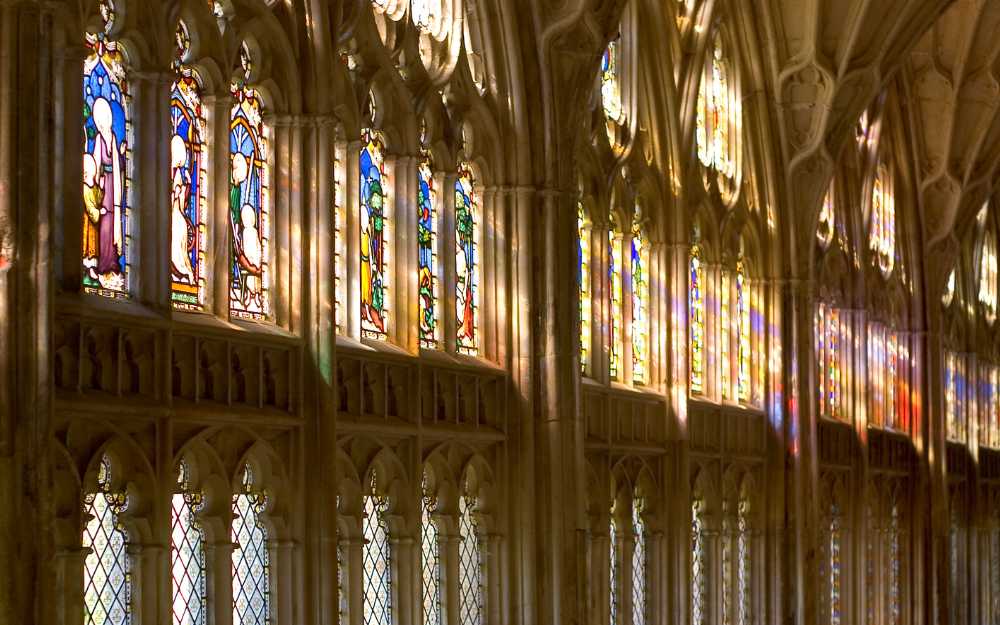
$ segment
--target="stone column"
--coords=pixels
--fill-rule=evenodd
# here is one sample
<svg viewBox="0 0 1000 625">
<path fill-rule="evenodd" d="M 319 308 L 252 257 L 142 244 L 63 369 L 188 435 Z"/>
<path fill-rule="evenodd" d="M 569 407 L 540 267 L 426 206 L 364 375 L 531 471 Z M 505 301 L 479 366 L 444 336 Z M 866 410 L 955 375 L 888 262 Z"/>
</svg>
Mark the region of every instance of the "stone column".
<svg viewBox="0 0 1000 625">
<path fill-rule="evenodd" d="M 362 143 L 358 140 L 353 140 L 348 143 L 346 162 L 346 218 L 344 228 L 346 259 L 346 292 L 345 307 L 343 311 L 344 325 L 348 336 L 359 340 L 361 335 L 360 324 L 360 226 L 359 222 L 360 210 L 360 171 L 359 156 Z"/>
<path fill-rule="evenodd" d="M 439 303 L 441 307 L 439 322 L 441 326 L 441 347 L 450 353 L 455 353 L 457 346 L 457 306 L 456 289 L 457 281 L 456 270 L 457 264 L 456 255 L 457 251 L 456 232 L 455 199 L 457 176 L 456 172 L 435 172 L 435 179 L 444 182 L 441 186 L 441 208 L 439 224 L 439 257 L 441 265 L 441 295 Z"/>
<path fill-rule="evenodd" d="M 272 564 L 269 583 L 273 594 L 270 603 L 270 611 L 276 625 L 294 625 L 296 615 L 303 620 L 305 605 L 302 589 L 301 578 L 297 575 L 293 563 L 295 544 L 293 540 L 272 540 L 268 546 L 271 552 Z"/>
<path fill-rule="evenodd" d="M 232 559 L 235 545 L 227 538 L 206 545 L 207 593 L 207 600 L 209 611 L 215 618 L 210 621 L 217 625 L 232 625 L 233 619 L 233 598 Z"/>
<path fill-rule="evenodd" d="M 206 119 L 211 149 L 207 160 L 208 179 L 207 195 L 210 217 L 206 247 L 206 272 L 208 295 L 205 308 L 214 312 L 216 316 L 228 320 L 230 307 L 229 298 L 232 255 L 232 228 L 230 211 L 231 161 L 229 135 L 230 113 L 233 99 L 227 90 L 217 95 L 205 97 Z"/>
<path fill-rule="evenodd" d="M 391 331 L 398 344 L 414 354 L 419 348 L 418 276 L 417 271 L 418 260 L 417 231 L 417 160 L 415 156 L 396 156 L 392 181 L 395 197 L 391 240 L 394 244 L 389 268 L 394 268 L 394 278 L 390 284 L 392 306 L 391 317 Z"/>
</svg>

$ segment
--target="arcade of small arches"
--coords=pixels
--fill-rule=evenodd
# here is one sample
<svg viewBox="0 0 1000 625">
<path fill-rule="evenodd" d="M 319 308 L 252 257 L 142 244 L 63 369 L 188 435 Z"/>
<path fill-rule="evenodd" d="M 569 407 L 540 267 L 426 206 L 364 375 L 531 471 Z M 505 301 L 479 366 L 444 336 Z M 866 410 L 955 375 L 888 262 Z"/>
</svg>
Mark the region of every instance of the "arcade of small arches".
<svg viewBox="0 0 1000 625">
<path fill-rule="evenodd" d="M 1000 623 L 1000 275 L 998 271 L 1000 118 L 982 112 L 1000 100 L 983 82 L 1000 47 L 986 26 L 1000 11 L 972 0 L 908 2 L 809 0 L 811 18 L 779 3 L 692 0 L 537 3 L 526 0 L 0 0 L 0 493 L 8 503 L 0 513 L 0 622 L 44 625 L 522 625 L 583 622 L 598 625 L 894 625 Z"/>
</svg>

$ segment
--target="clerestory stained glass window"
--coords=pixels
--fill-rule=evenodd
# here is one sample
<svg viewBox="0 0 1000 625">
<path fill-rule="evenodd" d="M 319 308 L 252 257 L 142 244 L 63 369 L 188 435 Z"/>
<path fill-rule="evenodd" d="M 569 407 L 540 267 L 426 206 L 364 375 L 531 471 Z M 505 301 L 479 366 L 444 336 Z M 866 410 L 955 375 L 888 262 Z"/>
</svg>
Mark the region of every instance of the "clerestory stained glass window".
<svg viewBox="0 0 1000 625">
<path fill-rule="evenodd" d="M 173 625 L 204 625 L 208 624 L 206 585 L 205 535 L 197 516 L 204 504 L 203 492 L 194 489 L 191 483 L 190 466 L 183 460 L 179 467 L 176 489 L 172 497 L 171 536 L 171 568 L 173 588 L 172 601 Z"/>
<path fill-rule="evenodd" d="M 478 355 L 480 343 L 479 338 L 479 330 L 480 276 L 481 216 L 474 176 L 469 164 L 463 164 L 459 167 L 455 190 L 456 251 L 456 304 L 457 348 L 460 353 Z"/>
<path fill-rule="evenodd" d="M 84 564 L 84 605 L 85 625 L 129 625 L 131 621 L 131 565 L 128 550 L 130 540 L 120 516 L 128 508 L 128 498 L 124 489 L 116 489 L 113 480 L 111 459 L 106 454 L 101 458 L 98 470 L 96 490 L 84 497 L 83 504 L 86 523 L 82 537 L 82 547 L 87 553 Z"/>
<path fill-rule="evenodd" d="M 176 45 L 174 68 L 175 76 L 171 91 L 170 117 L 171 121 L 170 166 L 171 202 L 170 206 L 171 240 L 170 245 L 171 299 L 176 309 L 201 310 L 205 300 L 205 276 L 206 272 L 205 247 L 207 232 L 206 166 L 205 161 L 207 129 L 202 103 L 202 89 L 199 74 L 185 64 L 190 54 L 190 36 L 185 22 L 180 20 L 175 33 Z"/>
<path fill-rule="evenodd" d="M 632 557 L 632 619 L 633 625 L 646 625 L 648 612 L 647 599 L 647 530 L 645 520 L 643 519 L 644 499 L 637 494 L 633 497 L 632 520 L 634 539 L 634 545 Z"/>
<path fill-rule="evenodd" d="M 385 339 L 388 334 L 388 291 L 387 234 L 389 215 L 386 196 L 387 184 L 384 160 L 385 156 L 384 139 L 379 131 L 367 128 L 361 134 L 360 171 L 360 273 L 361 333 L 364 338 Z"/>
<path fill-rule="evenodd" d="M 621 48 L 621 35 L 618 34 L 609 42 L 602 57 L 601 66 L 601 98 L 604 112 L 606 117 L 613 122 L 620 123 L 624 122 L 624 111 L 622 95 L 620 62 Z"/>
<path fill-rule="evenodd" d="M 481 625 L 484 621 L 483 564 L 479 523 L 477 516 L 477 498 L 468 494 L 463 494 L 459 501 L 459 526 L 460 534 L 459 557 L 459 587 L 460 621 L 461 625 Z"/>
<path fill-rule="evenodd" d="M 823 249 L 827 248 L 831 242 L 834 234 L 835 228 L 834 189 L 834 183 L 832 180 L 824 197 L 819 217 L 817 231 L 817 239 Z"/>
<path fill-rule="evenodd" d="M 631 286 L 632 308 L 631 331 L 632 355 L 632 382 L 640 385 L 648 383 L 650 355 L 649 277 L 649 243 L 639 221 L 633 224 L 631 243 Z"/>
<path fill-rule="evenodd" d="M 705 376 L 705 330 L 704 271 L 701 255 L 701 251 L 699 245 L 694 245 L 691 250 L 689 272 L 689 291 L 690 377 L 691 392 L 699 394 L 704 392 Z"/>
<path fill-rule="evenodd" d="M 231 530 L 231 537 L 234 547 L 232 556 L 233 625 L 270 625 L 270 561 L 268 548 L 269 538 L 261 517 L 267 505 L 267 497 L 257 484 L 250 465 L 245 465 L 242 474 L 240 490 L 233 495 L 232 506 L 233 519 Z"/>
<path fill-rule="evenodd" d="M 83 155 L 83 184 L 82 285 L 85 292 L 116 298 L 128 297 L 129 291 L 131 248 L 133 232 L 131 227 L 133 146 L 132 112 L 128 59 L 119 42 L 111 35 L 117 16 L 115 1 L 100 0 L 100 10 L 104 23 L 101 31 L 87 35 L 82 84 L 84 136 Z"/>
<path fill-rule="evenodd" d="M 433 517 L 437 504 L 437 498 L 430 485 L 429 477 L 425 471 L 423 479 L 421 517 L 422 530 L 421 537 L 422 602 L 423 614 L 423 625 L 442 625 L 441 598 L 441 568 L 438 529 Z"/>
<path fill-rule="evenodd" d="M 737 165 L 737 143 L 735 134 L 739 127 L 738 101 L 735 96 L 731 82 L 730 67 L 721 35 L 717 33 L 704 68 L 696 104 L 696 137 L 698 158 L 706 168 L 711 168 L 720 174 L 720 181 L 731 181 L 735 178 Z"/>
<path fill-rule="evenodd" d="M 432 349 L 438 347 L 439 333 L 439 318 L 438 303 L 440 299 L 438 273 L 438 229 L 437 190 L 435 184 L 430 153 L 424 148 L 418 164 L 417 197 L 418 218 L 417 223 L 419 311 L 419 335 L 421 347 Z"/>
<path fill-rule="evenodd" d="M 585 373 L 590 363 L 590 354 L 592 338 L 592 304 L 590 227 L 582 201 L 577 202 L 578 252 L 578 271 L 577 275 L 579 296 L 580 338 L 580 355 L 581 371 Z"/>
<path fill-rule="evenodd" d="M 896 220 L 892 179 L 888 167 L 884 164 L 879 164 L 873 184 L 870 229 L 870 248 L 883 275 L 888 277 L 891 273 L 895 264 L 896 246 Z"/>
<path fill-rule="evenodd" d="M 623 372 L 624 330 L 623 314 L 624 292 L 622 273 L 623 254 L 622 250 L 623 240 L 622 233 L 616 227 L 609 231 L 609 252 L 610 312 L 611 318 L 610 331 L 609 368 L 611 380 L 620 381 Z"/>
<path fill-rule="evenodd" d="M 391 593 L 392 589 L 390 530 L 388 520 L 389 501 L 387 496 L 381 493 L 377 472 L 372 470 L 367 492 L 364 498 L 364 516 L 362 526 L 365 543 L 363 547 L 363 625 L 392 625 Z"/>
<path fill-rule="evenodd" d="M 983 236 L 980 260 L 980 273 L 979 300 L 983 307 L 986 320 L 991 324 L 996 320 L 997 310 L 998 268 L 996 236 L 988 224 Z"/>
<path fill-rule="evenodd" d="M 248 85 L 254 68 L 249 48 L 245 42 L 240 48 L 241 74 L 231 85 L 232 106 L 230 118 L 230 175 L 229 206 L 232 243 L 230 266 L 230 312 L 233 317 L 255 320 L 265 319 L 270 313 L 270 243 L 271 239 L 270 198 L 269 130 L 263 120 L 264 113 L 262 100 L 258 91 Z"/>
</svg>

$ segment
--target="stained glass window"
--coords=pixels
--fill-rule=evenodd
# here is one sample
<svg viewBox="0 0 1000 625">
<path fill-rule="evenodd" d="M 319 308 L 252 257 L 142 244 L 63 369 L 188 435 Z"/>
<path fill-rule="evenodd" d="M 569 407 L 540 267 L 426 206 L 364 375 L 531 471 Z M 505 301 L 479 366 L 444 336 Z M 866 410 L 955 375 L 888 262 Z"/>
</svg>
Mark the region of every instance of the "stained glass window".
<svg viewBox="0 0 1000 625">
<path fill-rule="evenodd" d="M 609 621 L 610 625 L 618 625 L 619 603 L 619 595 L 618 576 L 619 566 L 618 562 L 619 554 L 617 525 L 612 510 L 609 526 Z"/>
<path fill-rule="evenodd" d="M 642 516 L 644 508 L 644 500 L 637 494 L 633 497 L 632 518 L 634 537 L 634 547 L 632 557 L 632 599 L 633 625 L 645 625 L 647 618 L 647 531 L 645 521 Z"/>
<path fill-rule="evenodd" d="M 170 256 L 171 260 L 171 298 L 175 308 L 200 310 L 204 304 L 206 263 L 205 256 L 207 202 L 206 191 L 205 141 L 208 135 L 202 104 L 200 79 L 195 71 L 183 65 L 190 53 L 190 37 L 186 24 L 180 20 L 176 31 L 175 78 L 172 86 L 170 114 L 172 135 L 170 144 L 171 224 Z"/>
<path fill-rule="evenodd" d="M 439 0 L 411 0 L 411 13 L 414 24 L 423 32 L 432 33 L 437 32 L 442 16 L 443 8 Z"/>
<path fill-rule="evenodd" d="M 619 123 L 624 122 L 624 112 L 622 96 L 620 67 L 621 41 L 621 35 L 617 34 L 609 43 L 602 57 L 601 66 L 601 89 L 602 103 L 605 115 L 609 120 Z"/>
<path fill-rule="evenodd" d="M 477 355 L 479 350 L 479 303 L 480 273 L 481 217 L 474 177 L 469 164 L 463 164 L 459 167 L 455 190 L 456 249 L 456 264 L 457 348 L 459 352 L 471 355 Z"/>
<path fill-rule="evenodd" d="M 263 120 L 263 105 L 259 92 L 248 85 L 253 66 L 248 46 L 244 43 L 241 47 L 240 57 L 243 73 L 231 86 L 232 106 L 230 118 L 230 184 L 229 197 L 230 225 L 232 233 L 232 254 L 230 269 L 230 310 L 232 316 L 247 319 L 265 319 L 270 312 L 270 200 L 269 131 Z"/>
<path fill-rule="evenodd" d="M 896 222 L 892 181 L 887 165 L 881 164 L 878 169 L 873 185 L 870 233 L 870 249 L 875 256 L 880 269 L 885 277 L 892 273 L 895 261 L 895 240 Z"/>
<path fill-rule="evenodd" d="M 387 337 L 388 307 L 388 268 L 386 255 L 389 212 L 386 202 L 386 179 L 384 157 L 384 141 L 379 130 L 364 129 L 361 136 L 360 169 L 360 239 L 361 331 L 364 338 L 383 339 Z"/>
<path fill-rule="evenodd" d="M 346 193 L 344 181 L 344 165 L 341 159 L 341 148 L 335 148 L 333 179 L 333 190 L 334 256 L 334 314 L 337 331 L 342 333 L 346 332 L 345 308 L 347 300 L 347 283 L 346 276 L 347 272 L 346 209 Z"/>
<path fill-rule="evenodd" d="M 631 243 L 631 286 L 632 308 L 631 331 L 632 355 L 632 379 L 635 384 L 647 384 L 649 374 L 650 347 L 649 286 L 648 278 L 649 266 L 649 243 L 639 222 L 633 224 Z"/>
<path fill-rule="evenodd" d="M 99 32 L 86 35 L 87 50 L 83 70 L 83 116 L 84 130 L 83 161 L 83 194 L 84 204 L 82 246 L 82 285 L 85 292 L 111 297 L 127 297 L 129 288 L 131 246 L 132 152 L 133 136 L 131 98 L 127 56 L 119 43 L 110 34 L 116 19 L 115 3 L 111 0 L 101 0 L 100 5 L 105 27 Z"/>
<path fill-rule="evenodd" d="M 423 616 L 423 625 L 442 625 L 441 600 L 441 568 L 438 529 L 433 517 L 434 512 L 437 506 L 437 498 L 431 487 L 428 474 L 425 472 L 423 480 L 421 518 L 422 527 L 421 540 L 422 598 Z"/>
<path fill-rule="evenodd" d="M 418 218 L 417 222 L 419 310 L 420 343 L 422 347 L 437 348 L 439 336 L 438 304 L 439 294 L 437 241 L 438 229 L 437 196 L 430 155 L 427 150 L 423 150 L 418 165 L 418 195 L 417 200 Z"/>
<path fill-rule="evenodd" d="M 743 263 L 738 261 L 735 278 L 736 318 L 736 334 L 738 354 L 737 380 L 738 388 L 738 397 L 741 402 L 750 402 L 752 398 L 751 375 L 752 354 L 751 349 L 751 316 L 752 294 Z"/>
<path fill-rule="evenodd" d="M 728 269 L 723 269 L 721 277 L 720 302 L 720 329 L 719 354 L 721 366 L 720 384 L 723 399 L 732 399 L 732 381 L 733 366 L 732 355 L 732 332 L 733 326 L 732 295 L 732 272 Z"/>
<path fill-rule="evenodd" d="M 967 402 L 964 366 L 964 357 L 948 350 L 945 355 L 945 402 L 948 439 L 960 442 L 966 441 L 966 428 L 965 407 Z"/>
<path fill-rule="evenodd" d="M 701 257 L 701 251 L 699 245 L 694 245 L 691 251 L 689 272 L 690 276 L 689 305 L 690 345 L 690 376 L 691 392 L 700 393 L 704 392 L 705 338 L 705 306 L 703 289 L 704 281 L 704 270 Z"/>
<path fill-rule="evenodd" d="M 819 373 L 818 378 L 821 414 L 831 418 L 841 418 L 842 378 L 841 365 L 842 347 L 841 334 L 846 329 L 842 326 L 839 309 L 821 303 L 817 312 L 817 321 L 816 325 Z"/>
<path fill-rule="evenodd" d="M 734 95 L 730 81 L 730 71 L 721 36 L 717 34 L 703 72 L 697 100 L 696 123 L 696 140 L 699 159 L 705 167 L 713 168 L 725 179 L 732 180 L 736 172 L 736 148 L 733 134 L 733 130 L 738 127 L 738 103 Z"/>
<path fill-rule="evenodd" d="M 989 323 L 993 323 L 996 319 L 997 309 L 997 297 L 998 267 L 996 243 L 996 236 L 992 230 L 987 229 L 984 234 L 981 252 L 980 265 L 980 276 L 979 299 L 984 308 L 985 316 Z"/>
<path fill-rule="evenodd" d="M 268 548 L 269 538 L 261 517 L 267 505 L 267 497 L 256 482 L 251 467 L 245 464 L 243 471 L 240 490 L 234 494 L 232 505 L 233 518 L 231 530 L 231 538 L 234 545 L 232 556 L 233 610 L 233 625 L 270 625 L 270 561 Z"/>
<path fill-rule="evenodd" d="M 840 625 L 843 611 L 842 586 L 843 582 L 842 575 L 842 531 L 843 533 L 841 514 L 838 505 L 832 504 L 830 512 L 828 534 L 828 556 L 830 625 Z"/>
<path fill-rule="evenodd" d="M 362 526 L 365 543 L 363 547 L 363 625 L 392 625 L 391 598 L 391 588 L 392 582 L 388 516 L 389 502 L 387 496 L 380 494 L 377 473 L 372 471 L 367 492 L 364 498 L 364 516 Z"/>
<path fill-rule="evenodd" d="M 171 567 L 173 587 L 172 603 L 173 625 L 204 625 L 208 622 L 206 588 L 206 570 L 205 537 L 201 524 L 197 517 L 205 502 L 201 492 L 193 489 L 191 482 L 190 468 L 186 462 L 182 462 L 179 467 L 177 485 L 172 498 L 171 543 Z"/>
<path fill-rule="evenodd" d="M 590 228 L 582 201 L 578 201 L 577 205 L 578 247 L 578 275 L 580 330 L 580 353 L 581 371 L 585 373 L 590 363 L 590 353 L 592 337 L 591 315 L 592 309 L 591 263 L 591 251 Z"/>
<path fill-rule="evenodd" d="M 98 470 L 96 491 L 84 496 L 84 517 L 86 523 L 82 536 L 82 546 L 87 553 L 84 565 L 84 595 L 85 625 L 128 625 L 131 621 L 131 569 L 128 549 L 130 540 L 120 517 L 129 505 L 126 491 L 115 489 L 112 478 L 112 464 L 110 458 L 106 455 L 101 458 Z"/>
<path fill-rule="evenodd" d="M 949 307 L 954 297 L 956 282 L 956 273 L 954 268 L 950 273 L 945 286 L 945 290 L 942 296 L 942 304 L 945 308 Z"/>
<path fill-rule="evenodd" d="M 459 607 L 460 625 L 481 625 L 484 621 L 483 570 L 483 561 L 481 551 L 479 522 L 477 518 L 477 498 L 466 493 L 459 498 L 459 527 L 460 533 L 459 556 Z"/>
<path fill-rule="evenodd" d="M 832 240 L 834 232 L 835 226 L 834 193 L 834 184 L 832 180 L 824 197 L 819 217 L 817 232 L 817 238 L 822 248 L 826 249 Z"/>
<path fill-rule="evenodd" d="M 739 499 L 737 513 L 736 563 L 737 567 L 737 595 L 738 625 L 749 625 L 753 622 L 752 611 L 752 555 L 750 543 L 751 539 L 749 523 L 750 505 L 749 499 L 744 495 Z"/>
<path fill-rule="evenodd" d="M 692 503 L 691 525 L 691 556 L 692 560 L 691 581 L 691 601 L 692 625 L 706 625 L 708 617 L 708 576 L 707 547 L 705 519 L 705 502 L 700 498 L 695 498 Z"/>
<path fill-rule="evenodd" d="M 623 262 L 622 253 L 623 238 L 621 232 L 616 228 L 609 230 L 609 256 L 610 310 L 611 317 L 610 332 L 609 368 L 611 380 L 621 380 L 623 361 L 623 334 L 624 330 L 623 313 L 624 291 L 622 273 Z"/>
</svg>

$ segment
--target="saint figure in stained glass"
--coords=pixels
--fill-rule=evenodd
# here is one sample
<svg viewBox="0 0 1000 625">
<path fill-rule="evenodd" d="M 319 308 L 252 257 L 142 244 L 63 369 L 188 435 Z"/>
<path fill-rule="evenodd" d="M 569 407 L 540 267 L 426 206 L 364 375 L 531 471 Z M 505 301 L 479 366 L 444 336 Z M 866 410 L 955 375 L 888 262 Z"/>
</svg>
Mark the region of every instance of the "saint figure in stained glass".
<svg viewBox="0 0 1000 625">
<path fill-rule="evenodd" d="M 377 130 L 365 129 L 362 133 L 362 146 L 360 154 L 360 226 L 361 316 L 362 336 L 367 338 L 384 339 L 387 335 L 388 309 L 387 305 L 386 240 L 387 212 L 385 190 L 384 143 L 381 134 Z"/>
<path fill-rule="evenodd" d="M 128 295 L 131 196 L 132 144 L 131 100 L 126 56 L 119 43 L 109 34 L 115 18 L 114 2 L 103 0 L 100 5 L 106 26 L 101 32 L 88 34 L 86 42 L 88 52 L 83 67 L 83 109 L 84 135 L 83 158 L 83 191 L 84 205 L 82 246 L 83 286 L 85 291 L 113 297 L 124 297 Z"/>
<path fill-rule="evenodd" d="M 418 290 L 419 296 L 419 319 L 420 341 L 422 347 L 431 348 L 437 347 L 438 337 L 438 281 L 437 272 L 438 266 L 437 243 L 438 226 L 437 201 L 437 192 L 433 175 L 431 158 L 428 150 L 423 150 L 418 164 L 417 197 Z"/>
<path fill-rule="evenodd" d="M 635 384 L 644 384 L 648 383 L 650 351 L 649 339 L 650 331 L 649 306 L 649 284 L 648 280 L 649 262 L 649 245 L 643 229 L 638 219 L 633 226 L 631 242 L 632 321 L 632 379 Z"/>
<path fill-rule="evenodd" d="M 456 293 L 457 347 L 459 352 L 474 355 L 478 354 L 479 344 L 478 328 L 479 284 L 480 274 L 479 259 L 480 215 L 472 171 L 466 163 L 459 167 L 455 190 L 456 250 Z"/>
<path fill-rule="evenodd" d="M 204 303 L 206 211 L 204 151 L 207 129 L 202 106 L 201 87 L 197 74 L 182 64 L 190 52 L 190 39 L 185 22 L 179 21 L 176 33 L 175 80 L 172 87 L 170 114 L 172 135 L 170 144 L 171 224 L 170 266 L 171 274 L 171 298 L 176 308 L 199 310 Z"/>
<path fill-rule="evenodd" d="M 269 259 L 270 255 L 270 215 L 268 147 L 268 132 L 263 120 L 263 105 L 259 93 L 247 84 L 252 72 L 252 64 L 249 50 L 245 42 L 241 48 L 242 77 L 231 85 L 232 106 L 230 121 L 230 156 L 231 160 L 229 205 L 232 242 L 230 273 L 230 308 L 232 316 L 250 319 L 265 319 L 270 311 L 269 293 L 270 283 Z"/>
</svg>

